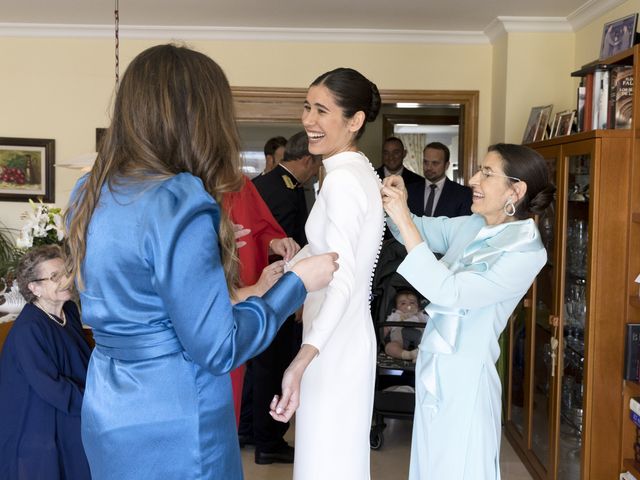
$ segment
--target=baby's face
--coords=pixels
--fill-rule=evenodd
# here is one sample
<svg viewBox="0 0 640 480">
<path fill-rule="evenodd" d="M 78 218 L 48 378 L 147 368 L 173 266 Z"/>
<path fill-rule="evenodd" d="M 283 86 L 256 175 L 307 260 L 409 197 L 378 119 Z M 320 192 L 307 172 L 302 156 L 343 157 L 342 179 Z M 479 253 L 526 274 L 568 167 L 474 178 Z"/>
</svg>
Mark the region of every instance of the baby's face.
<svg viewBox="0 0 640 480">
<path fill-rule="evenodd" d="M 417 299 L 415 295 L 407 294 L 399 294 L 396 300 L 396 309 L 406 314 L 412 314 L 418 312 L 418 303 Z"/>
</svg>

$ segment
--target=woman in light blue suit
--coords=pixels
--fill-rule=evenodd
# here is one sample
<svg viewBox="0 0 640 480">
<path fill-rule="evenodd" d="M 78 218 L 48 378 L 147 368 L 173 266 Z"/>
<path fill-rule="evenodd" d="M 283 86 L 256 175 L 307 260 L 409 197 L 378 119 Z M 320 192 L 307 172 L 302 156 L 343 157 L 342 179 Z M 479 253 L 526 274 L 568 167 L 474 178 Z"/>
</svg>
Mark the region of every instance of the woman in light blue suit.
<svg viewBox="0 0 640 480">
<path fill-rule="evenodd" d="M 420 345 L 416 368 L 416 403 L 409 479 L 491 480 L 500 479 L 499 458 L 501 431 L 501 387 L 495 364 L 499 354 L 498 338 L 517 304 L 526 292 L 548 258 L 532 216 L 543 212 L 553 199 L 555 188 L 550 182 L 546 163 L 541 156 L 529 148 L 511 144 L 499 144 L 491 146 L 479 170 L 469 182 L 473 192 L 472 216 L 452 218 L 413 217 L 406 205 L 406 192 L 401 177 L 385 178 L 382 194 L 392 232 L 405 244 L 408 254 L 398 270 L 419 292 L 431 301 L 427 311 L 431 317 Z M 438 261 L 433 252 L 445 255 Z"/>
</svg>

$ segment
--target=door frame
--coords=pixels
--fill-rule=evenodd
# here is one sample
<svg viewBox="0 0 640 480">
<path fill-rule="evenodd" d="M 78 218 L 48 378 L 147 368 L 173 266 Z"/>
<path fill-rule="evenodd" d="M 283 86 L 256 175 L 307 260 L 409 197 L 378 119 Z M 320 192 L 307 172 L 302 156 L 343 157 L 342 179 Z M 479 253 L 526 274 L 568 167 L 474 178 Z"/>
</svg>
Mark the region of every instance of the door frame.
<svg viewBox="0 0 640 480">
<path fill-rule="evenodd" d="M 380 90 L 382 104 L 409 103 L 415 103 L 421 105 L 443 105 L 456 104 L 460 105 L 460 132 L 462 153 L 459 157 L 463 164 L 462 173 L 466 182 L 474 175 L 477 163 L 479 102 L 479 90 Z M 247 87 L 232 87 L 237 121 L 241 123 L 250 122 L 259 122 L 286 123 L 299 121 L 301 116 L 303 102 L 307 93 L 307 88 Z"/>
</svg>

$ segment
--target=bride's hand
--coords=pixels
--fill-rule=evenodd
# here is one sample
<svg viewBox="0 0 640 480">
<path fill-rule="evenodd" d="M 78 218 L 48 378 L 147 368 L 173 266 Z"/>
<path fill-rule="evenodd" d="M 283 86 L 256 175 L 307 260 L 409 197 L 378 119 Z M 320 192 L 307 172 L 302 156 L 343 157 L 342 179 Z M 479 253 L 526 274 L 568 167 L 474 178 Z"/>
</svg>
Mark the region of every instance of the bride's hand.
<svg viewBox="0 0 640 480">
<path fill-rule="evenodd" d="M 300 385 L 302 373 L 291 366 L 284 373 L 282 381 L 282 397 L 275 395 L 270 405 L 270 414 L 274 420 L 285 423 L 289 421 L 295 412 L 299 405 L 300 391 Z"/>
</svg>

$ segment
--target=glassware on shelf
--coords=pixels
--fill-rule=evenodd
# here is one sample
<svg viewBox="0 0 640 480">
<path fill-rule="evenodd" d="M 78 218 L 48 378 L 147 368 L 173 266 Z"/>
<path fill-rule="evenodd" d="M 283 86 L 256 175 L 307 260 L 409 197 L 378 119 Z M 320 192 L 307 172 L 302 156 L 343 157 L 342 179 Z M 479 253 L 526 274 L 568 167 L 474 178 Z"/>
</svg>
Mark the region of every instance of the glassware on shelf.
<svg viewBox="0 0 640 480">
<path fill-rule="evenodd" d="M 568 268 L 570 273 L 576 276 L 582 277 L 586 277 L 588 242 L 588 226 L 586 221 L 581 219 L 570 219 L 568 227 L 567 238 Z"/>
</svg>

